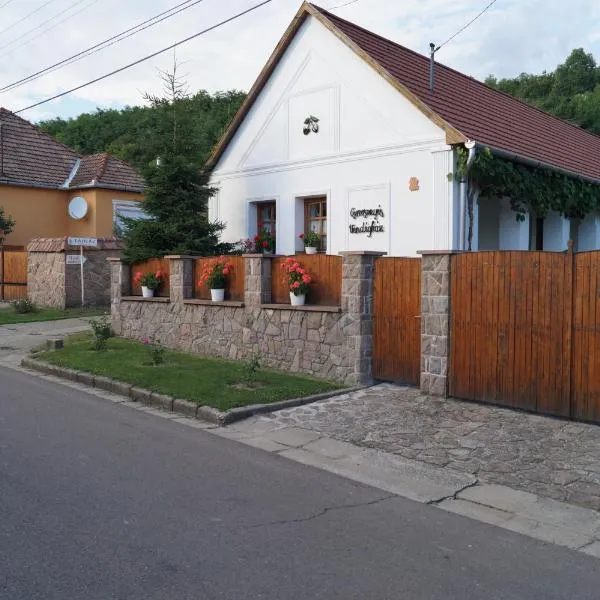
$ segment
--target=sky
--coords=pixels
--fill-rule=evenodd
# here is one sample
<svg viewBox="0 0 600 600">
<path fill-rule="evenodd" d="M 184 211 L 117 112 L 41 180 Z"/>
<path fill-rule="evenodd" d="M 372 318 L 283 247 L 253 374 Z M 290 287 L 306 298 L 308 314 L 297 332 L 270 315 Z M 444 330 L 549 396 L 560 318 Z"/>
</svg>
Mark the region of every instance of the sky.
<svg viewBox="0 0 600 600">
<path fill-rule="evenodd" d="M 522 72 L 536 73 L 553 69 L 564 60 L 573 48 L 583 47 L 600 61 L 600 1 L 586 0 L 496 0 L 495 4 L 468 29 L 442 48 L 437 55 L 438 61 L 479 79 L 491 74 L 501 77 L 513 77 Z M 179 4 L 182 0 L 0 0 L 0 89 L 88 48 Z M 178 47 L 176 56 L 191 91 L 248 90 L 254 81 L 301 4 L 300 0 L 273 0 L 266 5 L 237 20 Z M 203 0 L 179 14 L 124 41 L 19 87 L 0 93 L 0 106 L 16 111 L 109 72 L 181 40 L 257 4 L 262 0 Z M 338 15 L 421 53 L 428 54 L 429 42 L 441 44 L 472 19 L 488 4 L 488 0 L 357 0 L 343 7 L 350 0 L 321 0 L 316 3 Z M 32 122 L 57 117 L 68 118 L 100 108 L 114 108 L 143 104 L 143 93 L 161 93 L 159 70 L 169 70 L 173 62 L 172 50 L 115 76 L 38 107 L 19 114 Z"/>
</svg>

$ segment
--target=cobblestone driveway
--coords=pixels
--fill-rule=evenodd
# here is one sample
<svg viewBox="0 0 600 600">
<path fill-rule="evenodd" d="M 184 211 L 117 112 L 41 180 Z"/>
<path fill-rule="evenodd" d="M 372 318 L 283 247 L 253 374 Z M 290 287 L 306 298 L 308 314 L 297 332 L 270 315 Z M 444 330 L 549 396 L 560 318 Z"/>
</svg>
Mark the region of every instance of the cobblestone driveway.
<svg viewBox="0 0 600 600">
<path fill-rule="evenodd" d="M 600 427 L 576 423 L 514 411 L 454 400 L 437 399 L 422 395 L 417 389 L 383 384 L 371 388 L 298 408 L 281 411 L 269 417 L 281 425 L 291 425 L 321 432 L 326 435 L 362 446 L 381 450 L 442 467 L 475 474 L 481 481 L 500 484 L 594 509 L 600 511 Z"/>
</svg>

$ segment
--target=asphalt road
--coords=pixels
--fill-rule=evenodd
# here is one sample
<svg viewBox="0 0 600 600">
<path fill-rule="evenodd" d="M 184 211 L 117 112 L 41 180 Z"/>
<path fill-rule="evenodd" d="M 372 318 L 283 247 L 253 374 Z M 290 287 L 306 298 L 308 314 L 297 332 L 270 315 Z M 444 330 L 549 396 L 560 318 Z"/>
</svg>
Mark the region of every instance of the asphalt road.
<svg viewBox="0 0 600 600">
<path fill-rule="evenodd" d="M 211 599 L 328 600 L 411 600 L 598 599 L 600 595 L 600 561 L 582 554 L 540 542 L 370 488 L 207 433 L 146 414 L 23 374 L 0 369 L 0 599 L 5 600 Z"/>
</svg>

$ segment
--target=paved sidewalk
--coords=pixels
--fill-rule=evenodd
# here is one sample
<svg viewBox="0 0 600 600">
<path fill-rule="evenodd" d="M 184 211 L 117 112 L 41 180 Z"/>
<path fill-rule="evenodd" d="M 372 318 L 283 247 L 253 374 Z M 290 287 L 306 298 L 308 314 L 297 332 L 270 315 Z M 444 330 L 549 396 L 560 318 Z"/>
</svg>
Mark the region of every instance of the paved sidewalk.
<svg viewBox="0 0 600 600">
<path fill-rule="evenodd" d="M 23 357 L 31 350 L 43 344 L 46 340 L 56 337 L 60 337 L 79 332 L 89 330 L 89 319 L 82 318 L 4 325 L 0 325 L 0 364 L 11 365 L 18 365 Z"/>
<path fill-rule="evenodd" d="M 281 411 L 271 416 L 276 426 L 292 426 L 310 430 L 363 447 L 375 449 L 457 472 L 472 474 L 481 481 L 498 484 L 600 511 L 600 427 L 450 399 L 446 400 L 425 396 L 413 388 L 383 384 L 368 389 L 298 408 Z"/>
</svg>

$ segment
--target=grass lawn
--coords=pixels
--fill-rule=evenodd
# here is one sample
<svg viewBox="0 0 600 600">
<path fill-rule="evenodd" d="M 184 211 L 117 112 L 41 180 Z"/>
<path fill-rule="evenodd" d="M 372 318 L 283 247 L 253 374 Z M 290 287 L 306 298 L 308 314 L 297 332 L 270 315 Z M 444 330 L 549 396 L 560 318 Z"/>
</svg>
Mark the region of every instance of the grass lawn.
<svg viewBox="0 0 600 600">
<path fill-rule="evenodd" d="M 178 398 L 190 400 L 222 410 L 260 403 L 268 403 L 307 396 L 341 388 L 335 384 L 314 378 L 267 370 L 259 370 L 256 376 L 257 387 L 232 387 L 240 384 L 245 385 L 246 362 L 216 359 L 166 350 L 164 364 L 154 366 L 150 365 L 148 349 L 141 343 L 120 338 L 113 338 L 108 341 L 108 349 L 102 352 L 92 350 L 91 335 L 82 334 L 66 339 L 64 350 L 40 353 L 35 357 L 56 365 L 110 377 L 144 388 Z"/>
<path fill-rule="evenodd" d="M 71 308 L 63 310 L 48 308 L 40 308 L 35 312 L 20 314 L 15 311 L 12 307 L 0 309 L 0 325 L 24 323 L 43 321 L 51 321 L 72 318 L 97 316 L 107 312 L 109 308 L 103 309 L 91 309 Z"/>
</svg>

